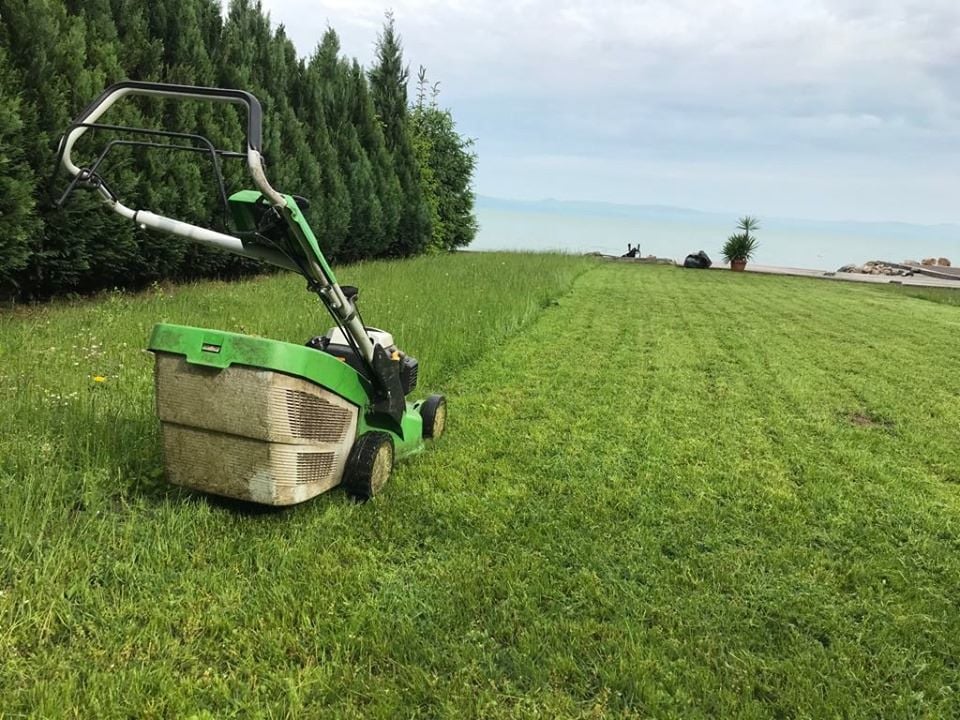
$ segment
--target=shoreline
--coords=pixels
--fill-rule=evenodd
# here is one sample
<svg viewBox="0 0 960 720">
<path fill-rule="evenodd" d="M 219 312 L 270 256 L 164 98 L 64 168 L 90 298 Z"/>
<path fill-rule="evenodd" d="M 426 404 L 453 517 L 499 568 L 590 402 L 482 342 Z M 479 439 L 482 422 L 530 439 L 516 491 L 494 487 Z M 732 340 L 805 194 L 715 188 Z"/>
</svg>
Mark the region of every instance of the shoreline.
<svg viewBox="0 0 960 720">
<path fill-rule="evenodd" d="M 960 274 L 954 279 L 946 277 L 947 273 L 940 273 L 936 276 L 927 275 L 920 271 L 914 270 L 913 276 L 881 275 L 876 275 L 784 267 L 757 265 L 748 264 L 745 271 L 764 274 L 814 278 L 819 279 L 879 284 L 894 284 L 904 286 L 948 288 L 960 290 Z M 712 269 L 730 269 L 725 264 L 715 265 Z"/>
<path fill-rule="evenodd" d="M 744 271 L 748 273 L 753 273 L 852 282 L 879 284 L 893 284 L 905 286 L 946 288 L 960 290 L 960 268 L 941 268 L 934 270 L 925 268 L 912 268 L 913 276 L 877 275 L 788 267 L 748 264 Z M 671 264 L 682 268 L 682 264 L 670 258 L 634 258 L 600 255 L 605 259 L 621 262 L 644 264 Z M 709 270 L 729 270 L 729 265 L 718 261 Z"/>
</svg>

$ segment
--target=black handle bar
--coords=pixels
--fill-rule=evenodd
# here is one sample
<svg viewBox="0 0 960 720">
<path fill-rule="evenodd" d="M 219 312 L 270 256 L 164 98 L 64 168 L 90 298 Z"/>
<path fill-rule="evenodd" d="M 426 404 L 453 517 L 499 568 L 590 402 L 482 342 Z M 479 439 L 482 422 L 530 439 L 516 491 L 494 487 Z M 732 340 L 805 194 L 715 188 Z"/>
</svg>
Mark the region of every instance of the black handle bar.
<svg viewBox="0 0 960 720">
<path fill-rule="evenodd" d="M 248 92 L 241 90 L 126 80 L 116 83 L 107 88 L 99 97 L 89 104 L 75 120 L 73 125 L 80 125 L 109 98 L 120 90 L 128 90 L 124 95 L 134 95 L 222 101 L 244 104 L 247 109 L 247 143 L 249 148 L 260 152 L 262 143 L 262 106 L 255 96 Z"/>
</svg>

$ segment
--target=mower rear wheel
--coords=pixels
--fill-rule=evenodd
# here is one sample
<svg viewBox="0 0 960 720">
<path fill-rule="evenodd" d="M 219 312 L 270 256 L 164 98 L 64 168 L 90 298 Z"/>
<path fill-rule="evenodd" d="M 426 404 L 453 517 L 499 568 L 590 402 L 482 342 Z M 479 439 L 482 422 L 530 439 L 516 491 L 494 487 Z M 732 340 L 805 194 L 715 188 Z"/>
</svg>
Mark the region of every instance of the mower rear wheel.
<svg viewBox="0 0 960 720">
<path fill-rule="evenodd" d="M 391 436 L 384 432 L 368 432 L 357 439 L 347 460 L 343 483 L 348 494 L 360 502 L 364 502 L 379 493 L 386 484 L 391 474 L 394 458 L 394 444 Z"/>
<path fill-rule="evenodd" d="M 419 410 L 423 423 L 423 437 L 436 439 L 440 437 L 444 432 L 446 420 L 446 401 L 443 395 L 436 394 L 430 396 L 419 406 Z"/>
</svg>

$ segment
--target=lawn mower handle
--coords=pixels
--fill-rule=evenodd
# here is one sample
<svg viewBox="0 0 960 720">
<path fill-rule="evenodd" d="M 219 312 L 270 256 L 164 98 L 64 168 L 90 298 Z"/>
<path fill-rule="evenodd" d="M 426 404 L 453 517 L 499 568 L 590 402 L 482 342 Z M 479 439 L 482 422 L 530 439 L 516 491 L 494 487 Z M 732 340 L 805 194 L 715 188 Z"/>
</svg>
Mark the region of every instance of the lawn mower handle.
<svg viewBox="0 0 960 720">
<path fill-rule="evenodd" d="M 262 140 L 262 108 L 256 97 L 246 91 L 127 80 L 119 82 L 107 88 L 98 98 L 88 105 L 74 123 L 74 127 L 61 140 L 60 150 L 64 168 L 74 177 L 83 171 L 72 162 L 71 152 L 76 142 L 117 100 L 127 96 L 149 96 L 185 100 L 204 100 L 246 105 L 247 111 L 247 165 L 256 186 L 275 206 L 284 207 L 287 201 L 268 182 L 264 172 L 261 152 Z M 119 214 L 134 220 L 134 212 L 101 189 L 101 193 Z"/>
<path fill-rule="evenodd" d="M 125 206 L 103 183 L 95 183 L 94 187 L 107 205 L 119 214 L 142 227 L 174 235 L 217 247 L 242 256 L 264 260 L 280 267 L 304 274 L 321 295 L 327 308 L 353 338 L 362 357 L 373 367 L 374 345 L 361 321 L 352 300 L 346 297 L 319 251 L 301 235 L 299 239 L 305 265 L 300 266 L 284 253 L 272 248 L 145 210 L 136 210 Z M 72 161 L 72 149 L 78 140 L 119 99 L 129 96 L 148 96 L 181 100 L 202 100 L 245 105 L 247 111 L 246 156 L 248 169 L 258 190 L 288 224 L 294 224 L 293 206 L 267 182 L 261 153 L 262 137 L 262 109 L 260 103 L 251 93 L 240 90 L 126 80 L 112 85 L 84 109 L 61 139 L 59 147 L 60 163 L 74 179 L 89 180 L 90 171 L 79 167 Z"/>
</svg>

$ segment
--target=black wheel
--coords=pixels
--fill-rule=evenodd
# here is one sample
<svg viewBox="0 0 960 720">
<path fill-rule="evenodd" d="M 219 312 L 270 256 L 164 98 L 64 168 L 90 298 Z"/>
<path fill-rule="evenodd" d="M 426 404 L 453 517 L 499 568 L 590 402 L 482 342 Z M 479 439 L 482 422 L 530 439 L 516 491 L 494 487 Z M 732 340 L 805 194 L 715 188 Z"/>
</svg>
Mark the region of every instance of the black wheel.
<svg viewBox="0 0 960 720">
<path fill-rule="evenodd" d="M 380 492 L 388 480 L 392 469 L 394 457 L 394 446 L 392 437 L 386 432 L 368 432 L 356 440 L 346 464 L 343 483 L 347 492 L 358 501 L 364 502 Z"/>
<path fill-rule="evenodd" d="M 423 438 L 438 438 L 444 433 L 446 418 L 446 402 L 444 396 L 437 394 L 429 396 L 419 407 L 419 411 L 423 421 Z"/>
</svg>

